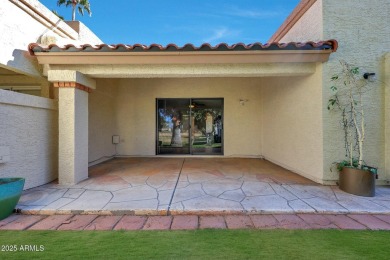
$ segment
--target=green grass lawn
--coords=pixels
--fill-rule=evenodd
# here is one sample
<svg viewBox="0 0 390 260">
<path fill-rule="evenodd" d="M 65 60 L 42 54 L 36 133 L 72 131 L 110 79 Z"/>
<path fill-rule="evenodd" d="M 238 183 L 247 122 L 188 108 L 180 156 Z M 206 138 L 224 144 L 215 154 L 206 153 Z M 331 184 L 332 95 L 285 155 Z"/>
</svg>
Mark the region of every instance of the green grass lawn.
<svg viewBox="0 0 390 260">
<path fill-rule="evenodd" d="M 0 231 L 0 259 L 276 259 L 386 259 L 390 259 L 390 231 L 355 231 L 333 230 L 197 230 L 195 231 Z M 36 252 L 21 251 L 21 245 L 36 245 L 36 248 L 44 247 L 44 251 Z M 5 245 L 16 245 L 18 252 L 3 252 Z"/>
</svg>

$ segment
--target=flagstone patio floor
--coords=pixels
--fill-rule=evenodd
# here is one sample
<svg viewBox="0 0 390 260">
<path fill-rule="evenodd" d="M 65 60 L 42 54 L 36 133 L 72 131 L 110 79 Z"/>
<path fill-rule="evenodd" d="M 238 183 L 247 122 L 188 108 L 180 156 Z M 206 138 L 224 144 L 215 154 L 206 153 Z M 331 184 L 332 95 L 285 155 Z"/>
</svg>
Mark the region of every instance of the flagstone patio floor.
<svg viewBox="0 0 390 260">
<path fill-rule="evenodd" d="M 60 185 L 55 182 L 24 191 L 17 208 L 24 214 L 56 215 L 60 214 L 123 215 L 213 215 L 290 214 L 304 213 L 325 214 L 390 214 L 390 186 L 377 186 L 375 197 L 361 197 L 348 194 L 342 191 L 336 186 L 322 186 L 267 161 L 260 159 L 226 158 L 179 158 L 157 157 L 133 158 L 117 158 L 89 168 L 89 179 L 75 185 Z"/>
</svg>

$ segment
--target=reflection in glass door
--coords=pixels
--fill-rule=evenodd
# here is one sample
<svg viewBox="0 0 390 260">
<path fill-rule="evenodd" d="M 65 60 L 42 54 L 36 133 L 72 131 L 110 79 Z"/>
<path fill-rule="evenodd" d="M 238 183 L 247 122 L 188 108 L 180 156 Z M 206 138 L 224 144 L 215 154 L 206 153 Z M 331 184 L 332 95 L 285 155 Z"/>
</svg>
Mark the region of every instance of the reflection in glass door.
<svg viewBox="0 0 390 260">
<path fill-rule="evenodd" d="M 191 127 L 192 131 L 191 140 L 191 150 L 192 154 L 203 154 L 207 155 L 218 154 L 222 154 L 222 121 L 223 103 L 223 99 L 191 99 Z"/>
<path fill-rule="evenodd" d="M 190 99 L 158 99 L 157 102 L 157 154 L 190 154 L 190 134 L 189 136 L 190 125 L 189 121 L 190 115 Z"/>
<path fill-rule="evenodd" d="M 157 99 L 157 154 L 195 154 L 214 155 L 223 154 L 223 99 L 216 99 L 207 98 L 203 99 Z"/>
</svg>

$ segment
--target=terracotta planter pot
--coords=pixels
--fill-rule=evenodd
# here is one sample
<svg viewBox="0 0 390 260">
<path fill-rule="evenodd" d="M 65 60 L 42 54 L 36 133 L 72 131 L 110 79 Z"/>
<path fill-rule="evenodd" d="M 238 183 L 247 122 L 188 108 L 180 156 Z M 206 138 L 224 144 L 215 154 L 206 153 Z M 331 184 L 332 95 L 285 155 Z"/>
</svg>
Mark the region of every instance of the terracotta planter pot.
<svg viewBox="0 0 390 260">
<path fill-rule="evenodd" d="M 23 178 L 0 178 L 0 220 L 4 219 L 10 215 L 13 211 L 15 207 L 19 200 L 22 193 L 25 181 L 25 179 Z"/>
<path fill-rule="evenodd" d="M 356 195 L 360 196 L 371 197 L 375 196 L 375 174 L 374 174 L 368 170 L 357 169 L 355 168 L 344 167 L 340 174 L 339 181 L 339 185 L 340 189 L 346 192 Z"/>
</svg>

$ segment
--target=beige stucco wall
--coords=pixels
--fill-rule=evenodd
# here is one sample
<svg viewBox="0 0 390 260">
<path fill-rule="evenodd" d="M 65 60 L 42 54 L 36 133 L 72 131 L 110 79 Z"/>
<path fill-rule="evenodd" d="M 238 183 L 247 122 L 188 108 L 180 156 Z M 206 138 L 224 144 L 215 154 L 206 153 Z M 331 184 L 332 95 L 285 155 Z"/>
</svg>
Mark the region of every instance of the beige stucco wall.
<svg viewBox="0 0 390 260">
<path fill-rule="evenodd" d="M 259 79 L 249 78 L 193 78 L 191 79 L 124 79 L 120 80 L 116 103 L 116 116 L 117 132 L 121 137 L 121 142 L 118 146 L 118 154 L 123 155 L 155 155 L 156 115 L 156 98 L 224 98 L 224 156 L 258 156 L 262 154 L 261 136 L 262 132 L 261 119 L 261 85 Z M 244 106 L 240 106 L 239 98 L 250 100 Z"/>
<path fill-rule="evenodd" d="M 264 128 L 264 143 L 263 145 L 264 157 L 282 166 L 317 182 L 322 183 L 327 183 L 324 179 L 324 169 L 329 170 L 329 166 L 324 164 L 324 155 L 323 150 L 324 144 L 323 133 L 323 95 L 322 64 L 317 64 L 316 73 L 308 77 L 280 78 L 273 78 L 269 80 L 263 90 L 264 120 L 263 124 Z M 280 42 L 292 42 L 319 41 L 324 40 L 323 31 L 323 19 L 322 0 L 315 2 L 307 11 L 280 40 Z"/>
<path fill-rule="evenodd" d="M 10 151 L 10 155 L 5 163 L 0 163 L 0 177 L 26 177 L 26 189 L 44 184 L 58 178 L 58 101 L 8 91 L 0 90 L 0 152 L 2 153 Z M 17 72 L 17 75 L 0 75 L 2 86 L 11 86 L 38 85 L 42 86 L 41 95 L 49 97 L 49 84 L 47 80 L 42 74 L 42 68 L 38 66 L 35 58 L 29 55 L 27 50 L 28 44 L 35 42 L 42 43 L 56 43 L 60 44 L 71 43 L 75 44 L 88 42 L 92 44 L 102 43 L 92 32 L 85 33 L 83 25 L 80 35 L 61 20 L 37 0 L 27 0 L 23 1 L 13 0 L 2 0 L 0 6 L 0 67 Z M 75 137 L 81 139 L 75 141 L 79 143 L 88 142 L 88 136 Z M 89 111 L 80 107 L 82 111 Z M 88 122 L 82 118 L 81 122 Z M 78 153 L 75 157 L 80 157 Z"/>
<path fill-rule="evenodd" d="M 311 131 L 306 131 L 306 127 L 302 127 L 294 133 L 292 140 L 289 142 L 292 144 L 296 135 L 300 136 L 295 144 L 298 144 L 296 150 L 292 154 L 290 149 L 289 154 L 281 155 L 284 149 L 274 150 L 274 161 L 282 165 L 287 163 L 286 168 L 294 167 L 292 170 L 317 182 L 324 183 L 330 183 L 325 180 L 325 172 L 328 172 L 330 168 L 324 154 L 324 142 L 329 142 L 324 138 L 323 127 L 323 95 L 322 91 L 323 87 L 322 70 L 322 66 L 319 66 L 319 70 L 311 80 L 315 80 L 313 86 L 307 86 L 310 90 L 309 92 L 305 91 L 305 85 L 297 87 L 297 89 L 301 89 L 301 97 L 305 97 L 303 103 L 310 102 L 313 107 L 308 110 L 303 110 L 299 105 L 295 107 L 296 111 L 305 111 L 304 115 L 309 112 L 311 115 L 311 120 L 307 120 L 309 128 L 316 128 Z M 317 0 L 281 39 L 280 42 L 294 42 L 317 41 L 324 40 L 323 29 L 323 11 L 322 0 Z M 315 90 L 314 100 L 311 96 L 305 96 Z M 331 179 L 337 179 L 334 171 Z M 298 158 L 290 155 L 298 153 Z M 294 117 L 296 117 L 300 113 L 294 113 Z M 289 133 L 284 133 L 284 136 L 289 136 Z M 300 123 L 304 123 L 304 116 Z M 311 142 L 306 142 L 305 139 L 311 140 Z M 305 162 L 302 166 L 300 164 L 301 161 Z M 296 104 L 290 100 L 290 103 Z"/>
<path fill-rule="evenodd" d="M 320 105 L 322 102 L 322 93 L 321 76 L 322 64 L 317 64 L 316 73 L 310 76 L 282 78 L 278 77 L 268 78 L 264 79 L 264 84 L 262 92 L 263 114 L 263 154 L 265 158 L 275 163 L 302 175 L 317 182 L 322 182 L 323 157 L 322 126 L 322 109 Z"/>
<path fill-rule="evenodd" d="M 0 46 L 0 67 L 5 67 L 23 74 L 35 77 L 41 77 L 41 70 L 38 66 L 35 58 L 31 57 L 28 53 L 27 48 L 28 44 L 35 42 L 42 43 L 54 43 L 53 39 L 59 44 L 73 44 L 86 43 L 95 44 L 102 43 L 100 39 L 92 33 L 82 24 L 80 24 L 80 34 L 73 30 L 71 27 L 61 20 L 37 0 L 25 0 L 26 4 L 16 0 L 2 0 L 0 7 L 0 35 L 5 37 L 1 37 Z"/>
<path fill-rule="evenodd" d="M 383 78 L 385 89 L 385 162 L 386 174 L 389 180 L 390 172 L 390 52 L 388 52 L 385 56 L 385 58 L 383 62 Z"/>
<path fill-rule="evenodd" d="M 116 103 L 117 91 L 119 87 L 119 80 L 115 79 L 97 79 L 97 88 L 93 92 L 89 94 L 89 156 L 88 160 L 91 165 L 104 161 L 115 155 L 115 145 L 112 144 L 112 135 L 116 135 L 116 113 L 115 109 Z"/>
<path fill-rule="evenodd" d="M 322 1 L 320 0 L 314 3 L 310 8 L 294 25 L 281 39 L 280 42 L 291 42 L 318 41 L 325 40 L 323 37 L 323 20 Z"/>
<path fill-rule="evenodd" d="M 0 7 L 0 35 L 7 37 L 1 37 L 0 46 L 0 66 L 5 66 L 10 69 L 14 70 L 18 72 L 36 77 L 40 77 L 41 75 L 36 60 L 28 55 L 27 47 L 29 43 L 35 42 L 39 42 L 41 36 L 50 30 L 43 24 L 38 21 L 33 17 L 13 3 L 7 0 L 2 0 Z M 31 2 L 37 2 L 40 4 L 37 0 Z M 51 12 L 47 9 L 48 12 Z"/>
<path fill-rule="evenodd" d="M 0 66 L 6 66 L 13 69 L 36 77 L 40 77 L 40 73 L 38 68 L 37 63 L 34 59 L 26 57 L 28 53 L 27 48 L 28 44 L 32 42 L 37 42 L 39 37 L 47 29 L 41 24 L 36 22 L 33 18 L 9 1 L 7 0 L 1 2 L 0 11 L 0 35 L 2 35 L 0 43 Z M 27 23 L 30 27 L 26 30 Z"/>
<path fill-rule="evenodd" d="M 0 147 L 6 147 L 10 152 L 9 161 L 4 163 L 0 163 L 0 177 L 22 177 L 26 178 L 25 189 L 41 185 L 49 182 L 57 178 L 58 131 L 57 122 L 57 102 L 53 100 L 2 90 L 0 90 Z"/>
<path fill-rule="evenodd" d="M 329 0 L 323 1 L 324 23 L 324 38 L 336 38 L 339 42 L 339 49 L 324 66 L 323 80 L 324 88 L 323 116 L 324 120 L 324 179 L 336 179 L 337 175 L 330 173 L 327 166 L 343 157 L 344 153 L 343 148 L 343 138 L 342 133 L 338 127 L 338 118 L 332 117 L 326 108 L 326 102 L 331 93 L 328 87 L 330 85 L 329 80 L 336 70 L 339 60 L 343 59 L 352 64 L 359 66 L 366 72 L 376 72 L 378 80 L 372 87 L 366 98 L 366 103 L 367 107 L 366 114 L 366 141 L 364 149 L 366 164 L 379 167 L 379 184 L 384 183 L 390 179 L 390 176 L 385 174 L 385 122 L 384 118 L 385 106 L 385 88 L 389 88 L 383 82 L 383 61 L 386 53 L 390 51 L 390 15 L 390 1 L 386 0 L 376 0 L 346 1 Z"/>
<path fill-rule="evenodd" d="M 79 21 L 65 21 L 65 23 L 78 33 L 78 42 L 82 44 L 90 44 L 92 45 L 97 44 L 101 44 L 103 43 L 98 36 L 93 33 L 90 29 L 81 22 Z"/>
<path fill-rule="evenodd" d="M 369 93 L 366 102 L 368 108 L 366 119 L 367 124 L 366 141 L 364 149 L 366 163 L 373 166 L 379 167 L 379 184 L 387 183 L 390 178 L 390 169 L 385 169 L 386 154 L 385 149 L 385 89 L 390 87 L 384 83 L 384 64 L 385 55 L 390 49 L 390 15 L 390 2 L 386 0 L 366 0 L 358 1 L 318 0 L 293 27 L 284 37 L 281 41 L 305 41 L 329 39 L 336 39 L 339 43 L 339 48 L 336 53 L 332 54 L 328 62 L 324 63 L 322 80 L 323 88 L 323 97 L 322 102 L 324 155 L 323 172 L 323 180 L 328 183 L 333 183 L 339 178 L 336 171 L 330 172 L 331 163 L 344 158 L 343 133 L 339 126 L 339 118 L 327 111 L 327 101 L 331 94 L 329 87 L 331 76 L 337 71 L 339 60 L 345 60 L 350 63 L 363 68 L 364 72 L 376 72 L 378 80 Z M 317 20 L 322 18 L 322 23 Z"/>
</svg>

